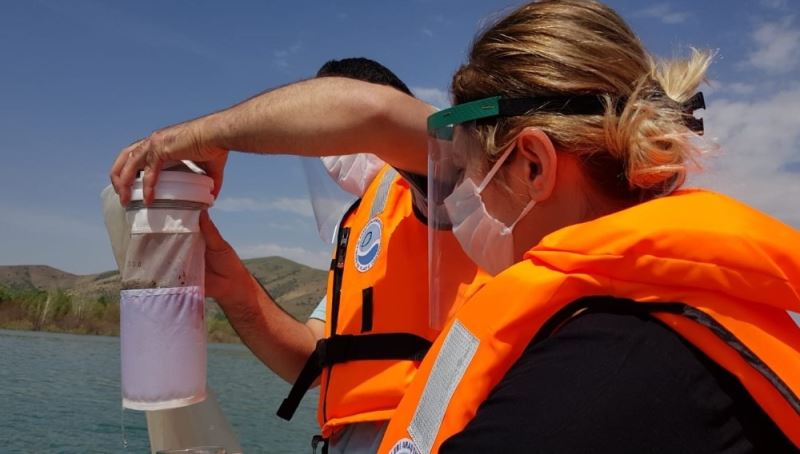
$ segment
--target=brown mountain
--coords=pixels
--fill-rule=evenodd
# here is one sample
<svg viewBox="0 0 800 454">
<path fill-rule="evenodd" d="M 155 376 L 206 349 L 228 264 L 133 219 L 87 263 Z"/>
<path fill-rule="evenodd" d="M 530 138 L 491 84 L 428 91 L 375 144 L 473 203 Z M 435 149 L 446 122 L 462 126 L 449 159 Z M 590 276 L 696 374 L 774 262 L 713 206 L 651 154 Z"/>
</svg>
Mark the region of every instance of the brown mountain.
<svg viewBox="0 0 800 454">
<path fill-rule="evenodd" d="M 22 265 L 20 266 L 0 266 L 0 285 L 18 288 L 33 289 L 37 288 L 42 289 L 69 288 L 73 287 L 80 276 L 65 272 L 49 266 L 43 265 Z"/>
<path fill-rule="evenodd" d="M 281 257 L 266 257 L 244 260 L 245 265 L 266 288 L 284 309 L 298 319 L 304 320 L 325 293 L 327 272 L 302 265 Z M 8 288 L 24 290 L 53 290 L 60 289 L 72 296 L 74 302 L 93 301 L 104 298 L 110 301 L 118 301 L 120 286 L 120 276 L 117 270 L 89 275 L 76 275 L 43 265 L 19 265 L 17 266 L 0 266 L 0 285 Z"/>
<path fill-rule="evenodd" d="M 243 261 L 245 265 L 256 278 L 261 282 L 280 305 L 296 318 L 304 321 L 324 295 L 327 284 L 327 272 L 306 266 L 281 257 L 274 256 L 265 258 L 249 259 Z"/>
</svg>

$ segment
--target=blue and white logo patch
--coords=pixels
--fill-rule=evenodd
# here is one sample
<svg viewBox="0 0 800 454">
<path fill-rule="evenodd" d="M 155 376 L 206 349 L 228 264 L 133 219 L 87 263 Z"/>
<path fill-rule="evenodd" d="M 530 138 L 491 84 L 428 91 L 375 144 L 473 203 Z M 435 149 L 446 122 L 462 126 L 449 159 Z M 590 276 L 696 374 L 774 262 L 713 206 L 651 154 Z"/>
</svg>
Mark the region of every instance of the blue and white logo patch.
<svg viewBox="0 0 800 454">
<path fill-rule="evenodd" d="M 356 247 L 355 256 L 355 263 L 356 267 L 360 272 L 364 272 L 370 269 L 374 264 L 380 252 L 381 246 L 382 223 L 379 218 L 374 218 L 368 223 L 360 233 Z"/>
<path fill-rule="evenodd" d="M 390 451 L 390 454 L 420 454 L 419 450 L 416 446 L 413 441 L 407 438 L 403 438 L 394 445 Z"/>
</svg>

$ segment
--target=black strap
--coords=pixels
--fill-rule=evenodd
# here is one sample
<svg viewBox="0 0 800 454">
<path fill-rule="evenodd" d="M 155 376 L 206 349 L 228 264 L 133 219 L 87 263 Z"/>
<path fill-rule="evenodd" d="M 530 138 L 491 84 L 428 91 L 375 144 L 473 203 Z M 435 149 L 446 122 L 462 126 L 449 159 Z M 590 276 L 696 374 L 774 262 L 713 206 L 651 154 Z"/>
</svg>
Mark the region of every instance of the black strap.
<svg viewBox="0 0 800 454">
<path fill-rule="evenodd" d="M 410 333 L 378 333 L 376 334 L 350 335 L 338 335 L 318 341 L 315 349 L 310 355 L 293 386 L 289 394 L 283 401 L 277 412 L 278 416 L 286 420 L 290 420 L 298 407 L 301 400 L 313 383 L 321 374 L 323 369 L 333 365 L 350 361 L 371 360 L 404 360 L 421 361 L 431 346 L 431 342 L 424 338 Z"/>
<path fill-rule="evenodd" d="M 693 114 L 695 110 L 706 109 L 706 105 L 703 93 L 701 92 L 696 92 L 690 99 L 683 103 L 684 111 L 689 114 Z"/>
<path fill-rule="evenodd" d="M 702 92 L 698 92 L 682 105 L 685 116 L 684 121 L 687 127 L 693 131 L 701 135 L 704 134 L 704 123 L 703 119 L 694 117 L 694 111 L 701 109 L 706 109 L 705 99 Z"/>
<path fill-rule="evenodd" d="M 320 435 L 314 435 L 311 442 L 312 452 L 313 454 L 317 454 L 317 449 L 320 444 L 322 444 L 320 454 L 328 454 L 328 449 L 329 441 L 325 438 Z"/>
<path fill-rule="evenodd" d="M 594 94 L 580 95 L 555 95 L 542 95 L 533 97 L 515 98 L 502 98 L 498 100 L 498 107 L 499 111 L 498 116 L 523 116 L 528 115 L 532 112 L 553 112 L 568 115 L 602 115 L 605 111 L 605 104 L 602 97 Z"/>
<path fill-rule="evenodd" d="M 331 262 L 331 266 L 330 270 L 333 275 L 332 281 L 331 302 L 331 313 L 326 315 L 330 321 L 331 333 L 335 334 L 337 329 L 338 318 L 345 261 L 350 233 L 350 228 L 345 226 L 345 222 L 349 219 L 350 215 L 357 209 L 361 202 L 360 198 L 350 206 L 340 222 L 337 233 L 335 255 Z"/>
<path fill-rule="evenodd" d="M 681 314 L 686 305 L 679 303 L 650 303 L 644 304 L 628 299 L 604 295 L 595 295 L 580 298 L 568 304 L 551 316 L 542 326 L 533 338 L 532 343 L 538 343 L 551 336 L 568 321 L 580 313 L 587 310 L 614 313 L 637 314 L 648 314 L 654 312 L 667 312 Z"/>
<path fill-rule="evenodd" d="M 536 112 L 548 112 L 566 115 L 603 115 L 606 109 L 606 105 L 602 96 L 594 94 L 574 94 L 570 95 L 560 94 L 541 94 L 533 97 L 511 98 L 499 98 L 498 103 L 498 117 L 526 116 Z M 702 92 L 697 92 L 688 100 L 679 104 L 685 116 L 683 121 L 687 127 L 697 133 L 702 135 L 704 131 L 703 119 L 694 117 L 694 111 L 706 108 L 705 100 Z M 615 110 L 619 115 L 624 108 L 628 98 L 621 98 L 616 101 Z M 657 93 L 664 97 L 668 97 L 661 87 L 657 87 Z"/>
<path fill-rule="evenodd" d="M 365 333 L 372 331 L 373 323 L 373 287 L 370 287 L 362 289 L 362 307 L 361 314 L 362 312 L 361 333 Z"/>
<path fill-rule="evenodd" d="M 293 385 L 288 395 L 282 402 L 276 414 L 281 418 L 288 421 L 292 418 L 303 397 L 317 378 L 322 374 L 322 368 L 319 359 L 318 349 L 315 349 L 308 358 Z M 319 343 L 324 340 L 320 340 L 317 345 L 319 348 Z"/>
</svg>

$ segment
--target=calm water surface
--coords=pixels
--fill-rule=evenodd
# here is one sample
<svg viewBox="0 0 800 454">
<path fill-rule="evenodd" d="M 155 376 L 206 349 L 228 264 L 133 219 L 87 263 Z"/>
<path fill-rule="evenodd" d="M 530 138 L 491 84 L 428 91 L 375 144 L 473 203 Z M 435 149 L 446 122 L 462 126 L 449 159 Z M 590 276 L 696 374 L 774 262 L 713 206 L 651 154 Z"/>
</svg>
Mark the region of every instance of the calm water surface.
<svg viewBox="0 0 800 454">
<path fill-rule="evenodd" d="M 118 338 L 0 330 L 0 453 L 147 453 L 149 448 L 145 419 L 142 412 L 127 410 L 123 414 L 128 445 L 126 450 L 122 445 L 119 348 Z M 275 416 L 275 412 L 290 387 L 268 370 L 242 345 L 210 344 L 208 355 L 208 384 L 216 392 L 225 413 L 238 435 L 245 453 L 310 453 L 310 439 L 318 430 L 314 416 L 317 392 L 309 393 L 292 421 L 287 423 Z"/>
</svg>

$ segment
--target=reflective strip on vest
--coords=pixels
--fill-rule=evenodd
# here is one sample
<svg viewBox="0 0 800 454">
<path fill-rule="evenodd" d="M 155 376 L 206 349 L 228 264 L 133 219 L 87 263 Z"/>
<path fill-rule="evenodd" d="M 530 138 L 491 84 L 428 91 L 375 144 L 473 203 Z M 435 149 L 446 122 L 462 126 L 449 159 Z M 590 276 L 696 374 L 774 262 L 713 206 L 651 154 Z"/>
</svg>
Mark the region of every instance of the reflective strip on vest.
<svg viewBox="0 0 800 454">
<path fill-rule="evenodd" d="M 795 312 L 791 311 L 787 311 L 787 312 L 790 317 L 798 326 L 800 329 L 800 313 Z"/>
<path fill-rule="evenodd" d="M 408 428 L 408 432 L 421 453 L 429 453 L 439 431 L 445 411 L 455 390 L 469 366 L 480 342 L 460 321 L 456 320 L 447 334 L 442 348 L 438 354 L 411 422 Z"/>
<path fill-rule="evenodd" d="M 385 172 L 383 176 L 376 194 L 371 208 L 370 219 L 374 218 L 382 213 L 385 207 L 389 191 L 393 181 L 397 175 L 397 171 L 392 167 Z"/>
</svg>

